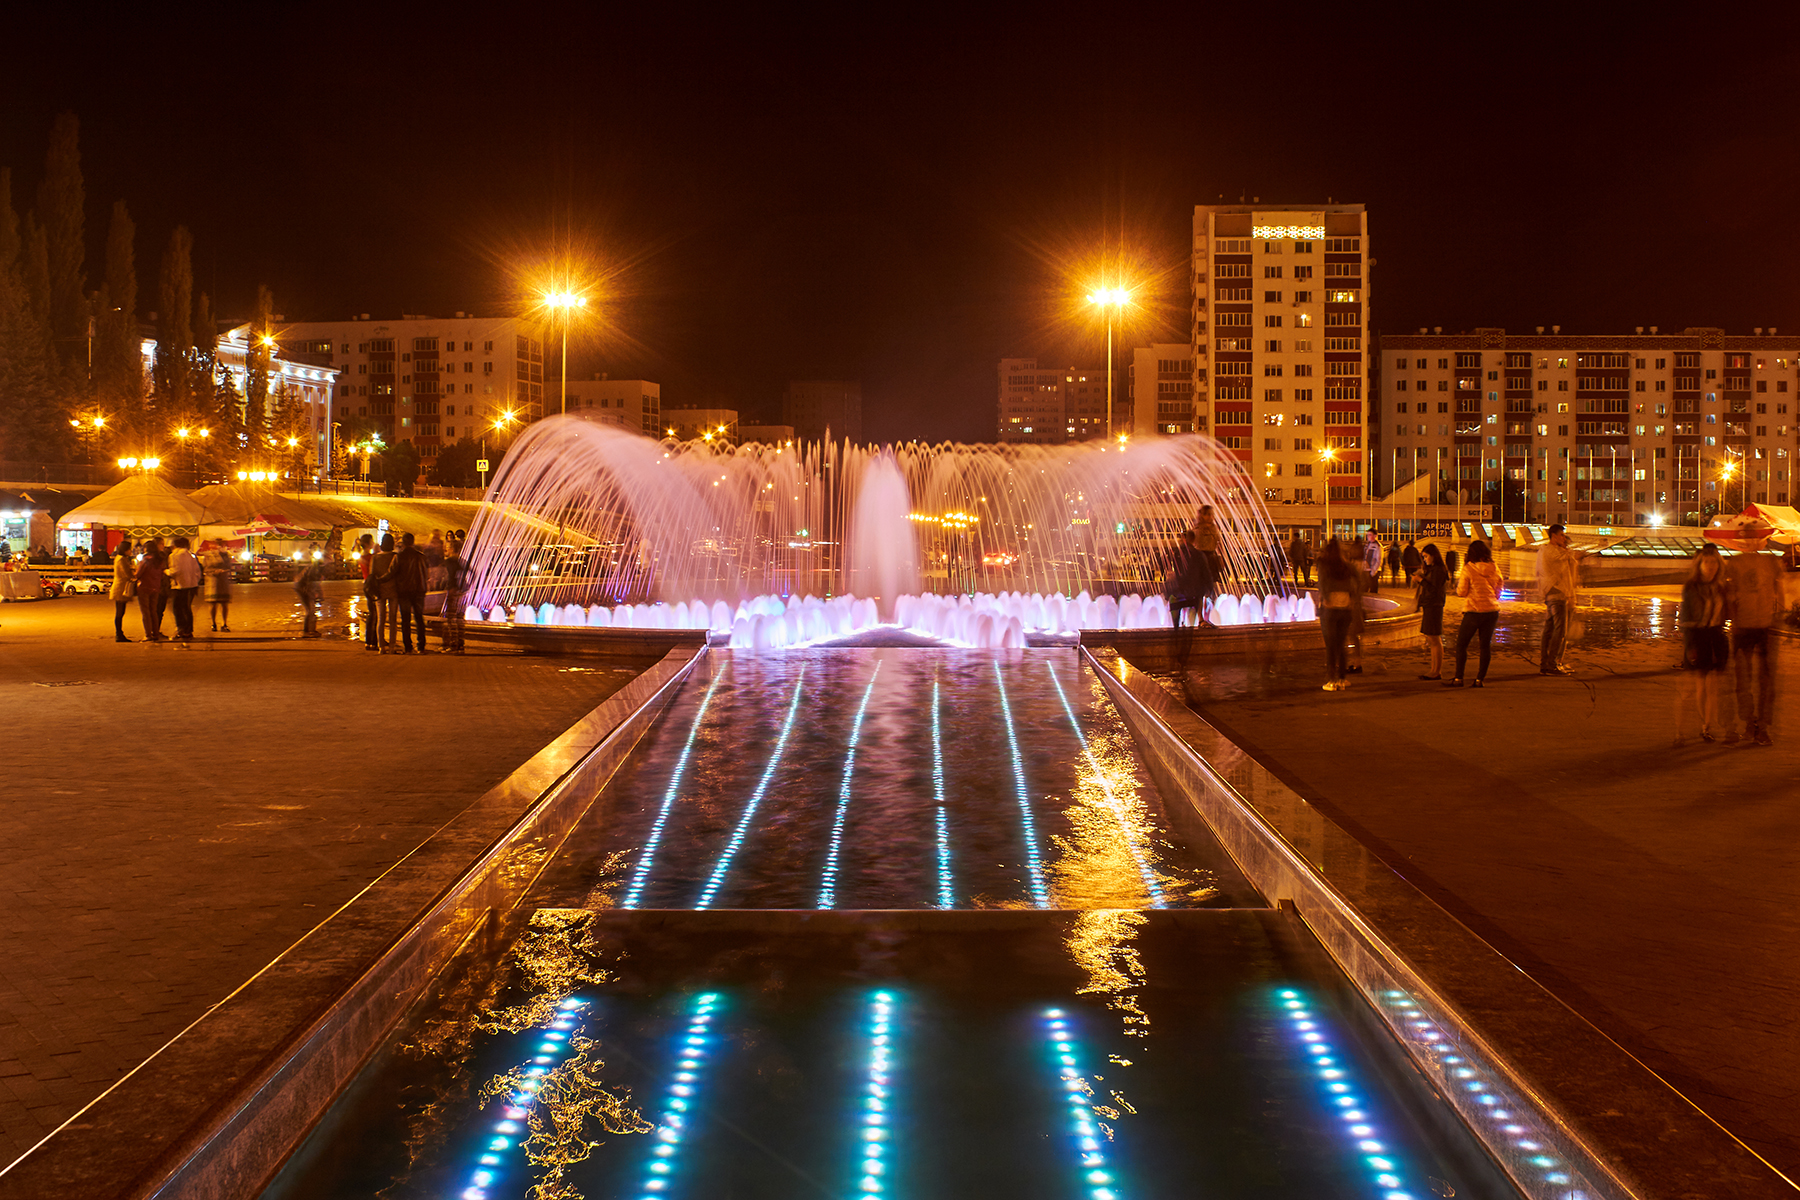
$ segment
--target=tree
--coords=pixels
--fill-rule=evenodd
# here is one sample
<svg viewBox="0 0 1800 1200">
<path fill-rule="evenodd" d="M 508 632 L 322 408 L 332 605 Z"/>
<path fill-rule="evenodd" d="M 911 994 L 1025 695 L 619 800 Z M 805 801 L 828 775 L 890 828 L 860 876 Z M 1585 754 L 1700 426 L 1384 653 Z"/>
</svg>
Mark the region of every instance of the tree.
<svg viewBox="0 0 1800 1200">
<path fill-rule="evenodd" d="M 123 201 L 115 201 L 109 224 L 106 254 L 106 278 L 93 300 L 95 330 L 92 396 L 97 405 L 115 414 L 122 425 L 141 429 L 148 436 L 154 415 L 146 403 L 141 348 L 136 315 L 135 226 Z"/>
<path fill-rule="evenodd" d="M 260 284 L 257 290 L 256 309 L 248 331 L 248 348 L 246 358 L 246 404 L 245 423 L 253 439 L 273 432 L 274 402 L 270 382 L 274 339 L 273 320 L 273 297 L 269 288 Z"/>
<path fill-rule="evenodd" d="M 437 458 L 433 460 L 428 473 L 428 482 L 435 486 L 474 488 L 482 487 L 482 478 L 476 464 L 483 454 L 482 444 L 475 439 L 464 437 L 449 446 L 442 447 Z M 488 452 L 490 463 L 489 478 L 503 456 L 503 450 L 495 444 Z"/>
<path fill-rule="evenodd" d="M 0 168 L 0 458 L 17 460 L 68 461 L 74 447 L 65 395 L 56 385 L 49 352 L 49 338 L 33 303 L 26 275 L 27 240 L 11 201 L 11 172 Z"/>
<path fill-rule="evenodd" d="M 272 406 L 271 428 L 272 456 L 281 464 L 285 472 L 296 477 L 309 473 L 313 444 L 313 432 L 306 412 L 296 390 L 284 380 L 276 386 Z"/>
<path fill-rule="evenodd" d="M 53 122 L 46 154 L 45 174 L 38 193 L 37 219 L 46 240 L 46 310 L 53 346 L 64 377 L 72 383 L 86 381 L 85 341 L 89 316 L 85 282 L 85 194 L 79 155 L 79 122 L 72 113 L 63 112 Z"/>
<path fill-rule="evenodd" d="M 155 391 L 158 407 L 164 411 L 181 411 L 192 404 L 194 390 L 190 370 L 193 358 L 192 295 L 191 236 L 185 226 L 177 226 L 172 232 L 169 246 L 163 257 L 159 299 L 157 351 L 154 372 Z"/>
<path fill-rule="evenodd" d="M 391 495 L 409 495 L 419 473 L 420 457 L 412 441 L 407 439 L 385 448 L 371 464 L 373 475 L 387 483 L 387 492 Z"/>
</svg>

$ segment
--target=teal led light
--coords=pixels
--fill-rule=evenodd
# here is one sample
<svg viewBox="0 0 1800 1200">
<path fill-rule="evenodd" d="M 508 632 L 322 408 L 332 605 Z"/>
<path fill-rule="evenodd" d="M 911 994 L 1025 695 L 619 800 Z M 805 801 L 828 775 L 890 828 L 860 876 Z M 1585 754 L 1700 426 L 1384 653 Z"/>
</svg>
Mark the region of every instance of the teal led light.
<svg viewBox="0 0 1800 1200">
<path fill-rule="evenodd" d="M 499 1175 L 495 1168 L 505 1165 L 501 1153 L 512 1148 L 536 1098 L 537 1082 L 549 1070 L 544 1064 L 554 1061 L 553 1055 L 567 1052 L 570 1033 L 575 1027 L 579 1011 L 586 1007 L 588 1001 L 571 997 L 561 1002 L 549 1026 L 535 1048 L 536 1053 L 519 1090 L 509 1097 L 501 1111 L 501 1119 L 493 1126 L 492 1135 L 483 1146 L 475 1170 L 471 1173 L 468 1186 L 457 1195 L 460 1200 L 489 1200 L 489 1190 Z"/>
<path fill-rule="evenodd" d="M 1077 1157 L 1081 1190 L 1087 1200 L 1120 1200 L 1121 1193 L 1116 1186 L 1115 1173 L 1109 1165 L 1106 1154 L 1107 1140 L 1095 1121 L 1090 1100 L 1091 1090 L 1081 1069 L 1081 1044 L 1064 1009 L 1052 1008 L 1044 1012 L 1046 1044 L 1057 1073 L 1059 1086 L 1066 1109 L 1071 1137 Z"/>
<path fill-rule="evenodd" d="M 1022 757 L 1009 700 L 998 659 L 994 663 L 995 680 L 999 691 L 1013 765 L 1018 801 L 1020 807 L 1028 868 L 1030 874 L 1032 895 L 1036 908 L 1045 909 L 1050 908 L 1050 899 L 1043 872 L 1034 817 L 1031 806 Z"/>
<path fill-rule="evenodd" d="M 873 992 L 869 998 L 865 1036 L 869 1049 L 858 1113 L 856 1182 L 852 1192 L 873 1199 L 886 1195 L 890 1183 L 892 1148 L 891 1113 L 893 1107 L 892 1056 L 894 995 L 884 990 Z"/>
<path fill-rule="evenodd" d="M 713 1040 L 710 1027 L 720 1000 L 718 993 L 704 993 L 694 998 L 688 1023 L 677 1042 L 677 1058 L 670 1085 L 665 1092 L 663 1111 L 652 1137 L 653 1144 L 638 1194 L 641 1200 L 657 1200 L 666 1194 L 679 1163 L 681 1150 L 691 1130 L 688 1113 L 703 1081 L 710 1058 L 709 1048 Z"/>
<path fill-rule="evenodd" d="M 1143 854 L 1122 806 L 1078 721 L 1052 663 L 1045 663 L 1070 725 L 1103 791 L 1147 890 L 1152 908 L 1160 909 L 1165 907 L 1160 881 Z"/>
<path fill-rule="evenodd" d="M 955 907 L 953 878 L 951 870 L 940 716 L 940 694 L 938 681 L 934 676 L 932 704 L 933 778 L 936 803 L 936 836 L 938 860 L 938 908 L 951 909 Z"/>
<path fill-rule="evenodd" d="M 696 737 L 722 673 L 715 672 L 692 724 L 684 746 L 678 758 L 658 814 L 644 848 L 634 869 L 632 879 L 621 907 L 628 909 L 637 908 L 653 866 L 654 859 L 679 790 Z"/>
<path fill-rule="evenodd" d="M 1325 1025 L 1299 991 L 1285 988 L 1277 993 L 1279 1005 L 1307 1058 L 1306 1063 L 1317 1077 L 1329 1111 L 1383 1200 L 1414 1200 L 1413 1194 L 1404 1190 L 1400 1167 L 1368 1110 L 1369 1105 L 1347 1062 L 1332 1045 Z"/>
<path fill-rule="evenodd" d="M 802 693 L 805 669 L 802 665 L 782 729 L 765 769 L 742 814 L 740 820 L 695 905 L 697 909 L 709 909 L 751 827 L 756 811 L 778 768 L 793 725 Z"/>
<path fill-rule="evenodd" d="M 833 825 L 826 864 L 817 903 L 819 909 L 834 908 L 842 840 L 850 799 L 855 759 L 863 720 L 881 665 L 878 660 L 854 717 L 841 780 L 839 799 Z"/>
</svg>

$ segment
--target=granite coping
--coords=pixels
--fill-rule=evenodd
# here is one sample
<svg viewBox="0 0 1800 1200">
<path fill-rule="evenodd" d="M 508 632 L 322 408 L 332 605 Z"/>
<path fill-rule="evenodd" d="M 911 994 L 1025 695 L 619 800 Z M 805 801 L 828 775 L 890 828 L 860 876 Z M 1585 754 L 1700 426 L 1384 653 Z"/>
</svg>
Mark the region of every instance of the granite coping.
<svg viewBox="0 0 1800 1200">
<path fill-rule="evenodd" d="M 1141 670 L 1112 650 L 1083 648 L 1129 725 L 1159 785 L 1194 802 L 1247 876 L 1272 901 L 1295 909 L 1395 1033 L 1424 1075 L 1468 1122 L 1527 1195 L 1552 1200 L 1629 1196 L 1649 1200 L 1692 1200 L 1696 1197 L 1794 1197 L 1796 1186 L 1674 1088 L 1518 968 Z"/>
<path fill-rule="evenodd" d="M 54 1196 L 99 1200 L 151 1197 L 254 1197 L 437 972 L 462 948 L 495 934 L 496 917 L 522 897 L 602 786 L 707 649 L 673 649 L 404 856 L 308 933 L 0 1174 L 0 1199 L 33 1200 Z"/>
</svg>

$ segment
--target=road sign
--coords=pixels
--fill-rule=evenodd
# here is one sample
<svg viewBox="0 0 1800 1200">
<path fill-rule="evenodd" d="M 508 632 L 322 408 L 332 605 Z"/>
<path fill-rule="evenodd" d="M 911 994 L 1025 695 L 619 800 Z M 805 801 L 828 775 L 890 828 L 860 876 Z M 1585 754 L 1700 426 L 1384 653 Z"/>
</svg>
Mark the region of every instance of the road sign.
<svg viewBox="0 0 1800 1200">
<path fill-rule="evenodd" d="M 490 470 L 489 460 L 482 458 L 477 461 L 476 468 L 479 473 L 485 473 Z"/>
</svg>

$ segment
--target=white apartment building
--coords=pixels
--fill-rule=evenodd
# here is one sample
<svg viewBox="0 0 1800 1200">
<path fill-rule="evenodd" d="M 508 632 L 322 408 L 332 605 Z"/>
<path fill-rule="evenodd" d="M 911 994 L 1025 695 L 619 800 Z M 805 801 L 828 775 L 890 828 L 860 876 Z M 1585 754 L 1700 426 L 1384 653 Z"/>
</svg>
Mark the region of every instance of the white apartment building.
<svg viewBox="0 0 1800 1200">
<path fill-rule="evenodd" d="M 1002 443 L 1055 443 L 1078 442 L 1107 436 L 1107 373 L 1104 369 L 1040 368 L 1035 358 L 1008 358 L 998 361 L 998 441 Z M 1123 397 L 1114 393 L 1115 409 Z"/>
<path fill-rule="evenodd" d="M 408 314 L 397 320 L 371 320 L 367 313 L 346 321 L 289 323 L 279 334 L 282 346 L 304 356 L 320 356 L 338 370 L 331 420 L 347 442 L 357 426 L 371 428 L 390 444 L 410 439 L 424 461 L 435 458 L 443 446 L 479 432 L 508 412 L 525 424 L 545 415 L 544 331 L 537 323 L 521 318 L 479 318 L 460 313 L 449 319 Z"/>
<path fill-rule="evenodd" d="M 1193 226 L 1193 379 L 1197 428 L 1209 431 L 1238 456 L 1268 502 L 1323 503 L 1328 491 L 1332 505 L 1360 504 L 1365 498 L 1367 370 L 1363 344 L 1370 300 L 1368 219 L 1363 205 L 1257 205 L 1196 205 Z"/>
<path fill-rule="evenodd" d="M 1158 344 L 1136 348 L 1130 352 L 1127 384 L 1129 421 L 1115 420 L 1116 425 L 1136 439 L 1196 432 L 1193 373 L 1195 362 L 1190 344 Z"/>
<path fill-rule="evenodd" d="M 662 437 L 660 384 L 645 380 L 615 380 L 602 373 L 591 380 L 569 380 L 567 386 L 567 411 L 569 415 L 599 423 L 619 426 L 652 437 Z"/>
<path fill-rule="evenodd" d="M 1479 328 L 1465 334 L 1386 335 L 1380 345 L 1381 395 L 1372 431 L 1380 438 L 1373 467 L 1388 491 L 1429 473 L 1429 489 L 1444 503 L 1480 504 L 1501 520 L 1610 526 L 1698 523 L 1709 505 L 1733 513 L 1748 503 L 1790 504 L 1800 497 L 1792 477 L 1799 425 L 1790 406 L 1800 400 L 1800 338 L 1757 329 L 1753 336 L 1728 336 L 1719 328 L 1690 328 L 1665 336 L 1655 326 L 1627 335 L 1508 334 L 1503 328 Z"/>
</svg>

